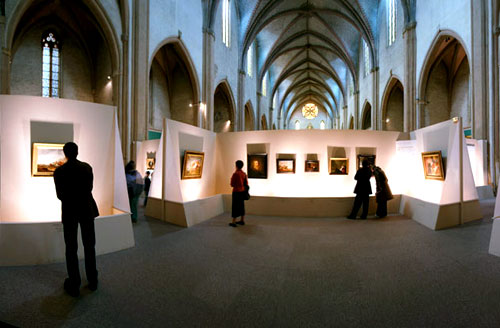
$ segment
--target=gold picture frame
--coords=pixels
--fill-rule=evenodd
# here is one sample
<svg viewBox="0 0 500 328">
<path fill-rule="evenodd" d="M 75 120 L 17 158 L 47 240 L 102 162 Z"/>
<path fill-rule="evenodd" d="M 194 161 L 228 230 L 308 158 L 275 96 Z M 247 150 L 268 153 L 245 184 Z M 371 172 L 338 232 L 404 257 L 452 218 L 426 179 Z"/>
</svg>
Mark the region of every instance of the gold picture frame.
<svg viewBox="0 0 500 328">
<path fill-rule="evenodd" d="M 202 177 L 203 166 L 204 158 L 204 153 L 202 152 L 190 151 L 186 150 L 184 154 L 183 166 L 182 171 L 181 179 L 201 179 Z"/>
<path fill-rule="evenodd" d="M 66 162 L 66 159 L 63 150 L 64 144 L 48 143 L 33 143 L 32 162 L 32 177 L 49 177 L 53 176 L 55 170 Z"/>
<path fill-rule="evenodd" d="M 294 174 L 295 172 L 295 159 L 276 159 L 276 163 L 277 171 L 278 174 Z"/>
<path fill-rule="evenodd" d="M 431 151 L 429 152 L 424 152 L 420 155 L 422 155 L 422 161 L 425 179 L 440 180 L 445 180 L 443 161 L 441 151 Z"/>
<path fill-rule="evenodd" d="M 349 171 L 349 159 L 347 158 L 330 158 L 329 161 L 329 174 L 332 175 L 348 175 Z"/>
</svg>

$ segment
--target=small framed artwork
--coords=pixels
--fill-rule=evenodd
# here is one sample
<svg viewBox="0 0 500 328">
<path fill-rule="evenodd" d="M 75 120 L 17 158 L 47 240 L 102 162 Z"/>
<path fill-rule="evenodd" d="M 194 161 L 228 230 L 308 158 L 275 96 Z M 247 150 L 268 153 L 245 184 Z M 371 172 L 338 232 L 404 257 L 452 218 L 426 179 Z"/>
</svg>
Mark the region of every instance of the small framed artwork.
<svg viewBox="0 0 500 328">
<path fill-rule="evenodd" d="M 66 162 L 66 158 L 64 154 L 63 149 L 64 144 L 46 143 L 33 143 L 32 166 L 32 176 L 37 177 L 49 176 L 53 176 L 55 170 Z"/>
<path fill-rule="evenodd" d="M 186 150 L 184 156 L 183 166 L 181 179 L 201 179 L 202 175 L 203 168 L 204 154 L 203 152 L 190 151 Z"/>
<path fill-rule="evenodd" d="M 248 154 L 247 156 L 248 170 L 248 178 L 261 179 L 267 179 L 267 154 Z"/>
<path fill-rule="evenodd" d="M 420 155 L 422 155 L 422 160 L 424 172 L 424 175 L 426 179 L 440 180 L 444 180 L 444 169 L 441 151 L 432 151 L 430 152 L 424 152 Z"/>
<path fill-rule="evenodd" d="M 357 166 L 359 170 L 362 166 L 362 162 L 366 159 L 371 166 L 375 166 L 376 160 L 376 155 L 358 155 L 357 158 Z"/>
<path fill-rule="evenodd" d="M 154 170 L 155 168 L 155 158 L 147 158 L 146 161 L 146 170 Z"/>
<path fill-rule="evenodd" d="M 320 171 L 319 166 L 319 160 L 306 160 L 305 163 L 305 172 L 318 172 Z"/>
<path fill-rule="evenodd" d="M 277 166 L 277 173 L 282 174 L 280 173 L 285 173 L 294 174 L 295 172 L 295 159 L 278 159 L 276 160 Z"/>
<path fill-rule="evenodd" d="M 330 171 L 329 169 L 329 174 L 332 175 L 348 175 L 349 169 L 348 171 L 349 164 L 348 166 L 349 162 L 348 158 L 330 158 L 329 165 Z"/>
</svg>

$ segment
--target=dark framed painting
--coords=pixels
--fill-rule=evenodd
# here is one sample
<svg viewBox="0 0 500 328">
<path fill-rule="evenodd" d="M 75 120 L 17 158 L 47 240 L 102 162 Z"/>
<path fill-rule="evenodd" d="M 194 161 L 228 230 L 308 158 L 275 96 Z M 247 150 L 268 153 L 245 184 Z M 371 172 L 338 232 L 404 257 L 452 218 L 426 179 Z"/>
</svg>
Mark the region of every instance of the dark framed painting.
<svg viewBox="0 0 500 328">
<path fill-rule="evenodd" d="M 248 154 L 247 156 L 248 170 L 248 178 L 261 179 L 267 179 L 267 154 Z"/>
<path fill-rule="evenodd" d="M 280 174 L 284 173 L 293 174 L 295 173 L 295 159 L 277 159 L 276 161 L 277 173 Z"/>
<path fill-rule="evenodd" d="M 320 171 L 319 160 L 306 160 L 305 163 L 305 172 L 318 172 Z"/>
<path fill-rule="evenodd" d="M 55 170 L 66 162 L 66 158 L 64 154 L 63 149 L 64 144 L 46 143 L 33 143 L 32 164 L 32 176 L 36 177 L 53 176 Z"/>
<path fill-rule="evenodd" d="M 443 161 L 441 151 L 432 151 L 430 152 L 424 152 L 420 155 L 422 155 L 422 160 L 424 172 L 425 179 L 441 180 L 445 180 Z"/>
<path fill-rule="evenodd" d="M 375 166 L 376 160 L 376 155 L 357 155 L 357 167 L 359 170 L 362 166 L 362 162 L 366 159 L 368 162 L 370 166 Z"/>
<path fill-rule="evenodd" d="M 349 169 L 349 162 L 348 158 L 330 158 L 329 163 L 329 174 L 332 175 L 348 175 Z"/>
<path fill-rule="evenodd" d="M 184 158 L 182 172 L 181 179 L 201 179 L 202 175 L 204 158 L 204 153 L 202 152 L 190 151 L 186 150 L 184 154 Z"/>
</svg>

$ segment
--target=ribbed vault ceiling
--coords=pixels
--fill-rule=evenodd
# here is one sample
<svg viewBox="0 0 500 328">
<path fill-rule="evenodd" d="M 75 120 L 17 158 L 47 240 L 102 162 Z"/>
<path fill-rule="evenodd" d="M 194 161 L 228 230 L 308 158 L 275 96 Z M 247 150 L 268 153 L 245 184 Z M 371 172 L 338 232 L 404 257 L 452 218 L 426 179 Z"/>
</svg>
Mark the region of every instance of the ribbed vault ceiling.
<svg viewBox="0 0 500 328">
<path fill-rule="evenodd" d="M 240 20 L 240 30 L 241 68 L 245 67 L 247 50 L 253 42 L 256 46 L 258 54 L 257 73 L 259 87 L 266 72 L 270 78 L 272 92 L 269 96 L 271 100 L 277 93 L 276 110 L 280 110 L 285 120 L 289 118 L 294 110 L 309 102 L 313 102 L 326 111 L 331 118 L 335 118 L 346 103 L 349 80 L 357 90 L 357 71 L 359 67 L 361 39 L 369 43 L 371 54 L 371 62 L 376 62 L 375 39 L 377 32 L 377 17 L 381 1 L 377 0 L 235 0 Z M 410 0 L 396 0 L 405 6 Z"/>
</svg>

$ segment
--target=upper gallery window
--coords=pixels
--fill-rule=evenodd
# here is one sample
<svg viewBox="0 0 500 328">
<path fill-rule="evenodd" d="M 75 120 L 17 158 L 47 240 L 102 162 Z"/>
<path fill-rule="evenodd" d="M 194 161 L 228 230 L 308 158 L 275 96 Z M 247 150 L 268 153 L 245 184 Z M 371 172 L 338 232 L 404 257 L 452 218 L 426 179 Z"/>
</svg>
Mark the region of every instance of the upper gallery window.
<svg viewBox="0 0 500 328">
<path fill-rule="evenodd" d="M 368 76 L 368 75 L 370 71 L 370 54 L 368 45 L 366 41 L 364 40 L 363 41 L 364 62 L 364 76 Z"/>
<path fill-rule="evenodd" d="M 42 97 L 52 97 L 59 98 L 59 84 L 60 62 L 60 53 L 59 42 L 56 38 L 54 32 L 46 32 L 42 38 Z"/>
<path fill-rule="evenodd" d="M 230 26 L 230 0 L 223 0 L 222 3 L 222 34 L 223 43 L 227 46 L 225 47 L 230 47 L 230 35 L 231 31 Z"/>
<path fill-rule="evenodd" d="M 323 119 L 320 123 L 320 129 L 323 130 L 325 129 L 326 125 L 324 120 Z"/>
<path fill-rule="evenodd" d="M 274 110 L 276 107 L 277 97 L 277 93 L 275 93 L 273 97 L 273 99 L 272 106 Z"/>
<path fill-rule="evenodd" d="M 249 48 L 247 52 L 247 74 L 251 77 L 252 77 L 253 63 L 253 43 L 252 43 Z"/>
<path fill-rule="evenodd" d="M 300 130 L 300 122 L 301 121 L 297 120 L 295 122 L 295 130 Z"/>
<path fill-rule="evenodd" d="M 267 71 L 266 74 L 264 76 L 262 83 L 262 94 L 265 98 L 267 95 Z"/>
<path fill-rule="evenodd" d="M 395 42 L 396 38 L 396 15 L 397 13 L 395 0 L 387 0 L 388 2 L 387 10 L 388 16 L 388 45 L 390 46 Z"/>
</svg>

